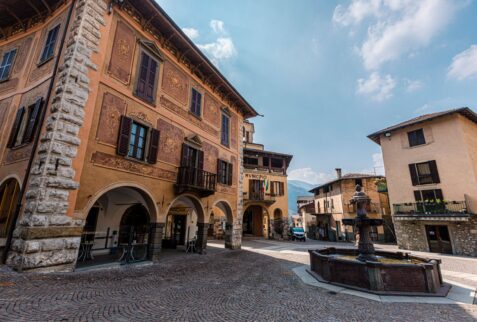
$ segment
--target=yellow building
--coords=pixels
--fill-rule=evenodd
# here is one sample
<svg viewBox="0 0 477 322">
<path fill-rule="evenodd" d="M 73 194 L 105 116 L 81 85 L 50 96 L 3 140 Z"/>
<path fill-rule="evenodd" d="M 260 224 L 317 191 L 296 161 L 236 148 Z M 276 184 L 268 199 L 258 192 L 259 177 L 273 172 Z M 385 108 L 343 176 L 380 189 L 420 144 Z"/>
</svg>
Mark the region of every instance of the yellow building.
<svg viewBox="0 0 477 322">
<path fill-rule="evenodd" d="M 342 175 L 342 169 L 336 169 L 337 175 L 336 179 L 320 185 L 309 191 L 314 194 L 314 214 L 316 217 L 316 227 L 308 229 L 311 239 L 315 234 L 315 238 L 322 240 L 339 241 L 354 241 L 354 227 L 344 226 L 341 219 L 356 218 L 356 210 L 354 205 L 349 202 L 356 190 L 356 185 L 360 185 L 371 200 L 367 208 L 368 216 L 375 219 L 382 219 L 390 215 L 388 199 L 385 191 L 380 190 L 377 184 L 377 180 L 382 180 L 384 176 L 354 173 Z M 385 241 L 385 226 L 373 226 L 371 233 L 371 239 L 377 241 Z M 310 206 L 302 210 L 309 211 L 310 211 Z M 386 227 L 386 230 L 392 230 L 392 227 Z"/>
<path fill-rule="evenodd" d="M 258 114 L 159 6 L 154 0 L 107 1 L 103 0 L 11 0 L 7 9 L 0 7 L 0 158 L 0 245 L 9 265 L 18 270 L 69 271 L 80 265 L 97 262 L 129 262 L 160 257 L 162 248 L 195 248 L 200 252 L 205 249 L 211 216 L 225 218 L 223 237 L 227 248 L 240 248 L 243 205 L 242 185 L 243 121 Z"/>
<path fill-rule="evenodd" d="M 477 114 L 468 108 L 460 108 L 421 116 L 384 129 L 367 136 L 381 146 L 394 222 L 398 244 L 401 248 L 414 250 L 477 256 L 477 192 Z"/>
<path fill-rule="evenodd" d="M 254 132 L 254 128 L 253 124 L 245 121 L 243 134 L 244 146 L 243 162 L 244 168 L 243 197 L 244 203 L 243 207 L 244 211 L 243 217 L 242 230 L 244 236 L 253 236 L 278 239 L 287 237 L 288 233 L 288 204 L 287 171 L 289 165 L 292 159 L 291 155 L 267 151 L 265 150 L 263 145 L 254 143 L 253 138 Z"/>
</svg>

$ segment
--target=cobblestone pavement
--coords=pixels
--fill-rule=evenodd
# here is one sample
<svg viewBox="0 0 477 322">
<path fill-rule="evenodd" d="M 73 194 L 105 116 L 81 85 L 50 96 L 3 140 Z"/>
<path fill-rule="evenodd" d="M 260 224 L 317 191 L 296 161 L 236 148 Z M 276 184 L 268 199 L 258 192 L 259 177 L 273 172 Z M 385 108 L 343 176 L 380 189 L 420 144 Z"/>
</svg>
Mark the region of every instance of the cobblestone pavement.
<svg viewBox="0 0 477 322">
<path fill-rule="evenodd" d="M 0 270 L 0 321 L 173 321 L 475 321 L 477 317 L 477 305 L 441 305 L 402 303 L 384 304 L 344 294 L 336 294 L 304 284 L 290 269 L 301 264 L 295 257 L 304 255 L 283 251 L 266 254 L 256 250 L 231 251 L 222 249 L 211 243 L 207 255 L 187 254 L 165 254 L 161 261 L 153 265 L 135 266 L 62 274 L 15 274 L 4 268 Z M 253 242 L 246 241 L 245 248 L 253 248 Z M 268 247 L 283 247 L 284 243 L 270 246 Z M 276 258 L 277 253 L 286 258 Z"/>
</svg>

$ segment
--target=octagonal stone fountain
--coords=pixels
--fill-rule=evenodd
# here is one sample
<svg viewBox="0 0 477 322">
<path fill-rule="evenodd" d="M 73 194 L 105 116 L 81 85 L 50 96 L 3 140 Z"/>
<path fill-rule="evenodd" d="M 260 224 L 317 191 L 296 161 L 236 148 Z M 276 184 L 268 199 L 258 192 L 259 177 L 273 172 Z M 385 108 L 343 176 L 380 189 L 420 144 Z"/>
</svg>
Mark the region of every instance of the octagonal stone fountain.
<svg viewBox="0 0 477 322">
<path fill-rule="evenodd" d="M 310 274 L 320 281 L 362 291 L 383 295 L 409 295 L 446 296 L 451 286 L 443 283 L 440 267 L 441 260 L 437 259 L 430 259 L 418 256 L 414 256 L 409 253 L 399 252 L 375 251 L 374 247 L 369 234 L 372 226 L 378 226 L 383 224 L 382 219 L 372 219 L 367 216 L 366 205 L 370 203 L 370 198 L 364 193 L 358 185 L 351 201 L 357 207 L 357 216 L 353 219 L 342 219 L 343 225 L 351 225 L 359 229 L 359 242 L 358 249 L 327 248 L 318 250 L 309 250 L 310 258 Z"/>
</svg>

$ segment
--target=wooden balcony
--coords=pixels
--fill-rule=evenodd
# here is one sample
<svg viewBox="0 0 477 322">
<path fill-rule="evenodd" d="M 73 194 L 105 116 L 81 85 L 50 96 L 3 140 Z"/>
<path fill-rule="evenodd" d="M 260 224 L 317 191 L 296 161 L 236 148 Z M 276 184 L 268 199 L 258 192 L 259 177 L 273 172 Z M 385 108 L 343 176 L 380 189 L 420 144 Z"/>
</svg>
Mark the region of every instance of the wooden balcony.
<svg viewBox="0 0 477 322">
<path fill-rule="evenodd" d="M 175 187 L 176 194 L 181 194 L 187 192 L 191 192 L 197 194 L 201 197 L 206 197 L 211 195 L 215 193 L 216 189 L 217 175 L 200 169 L 189 167 L 179 167 L 178 175 L 177 180 Z"/>
</svg>

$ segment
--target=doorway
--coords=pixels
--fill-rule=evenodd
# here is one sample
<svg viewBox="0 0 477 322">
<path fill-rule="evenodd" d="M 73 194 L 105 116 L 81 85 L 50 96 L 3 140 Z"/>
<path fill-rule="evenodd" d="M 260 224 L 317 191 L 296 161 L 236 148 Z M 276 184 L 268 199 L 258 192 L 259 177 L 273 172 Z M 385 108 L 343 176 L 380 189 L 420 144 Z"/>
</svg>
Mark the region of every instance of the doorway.
<svg viewBox="0 0 477 322">
<path fill-rule="evenodd" d="M 450 254 L 453 254 L 449 231 L 448 230 L 448 226 L 442 225 L 426 225 L 426 233 L 430 252 Z"/>
<path fill-rule="evenodd" d="M 187 223 L 187 216 L 183 215 L 175 215 L 173 216 L 172 225 L 172 238 L 175 242 L 176 245 L 183 245 L 185 244 L 185 240 Z"/>
</svg>

